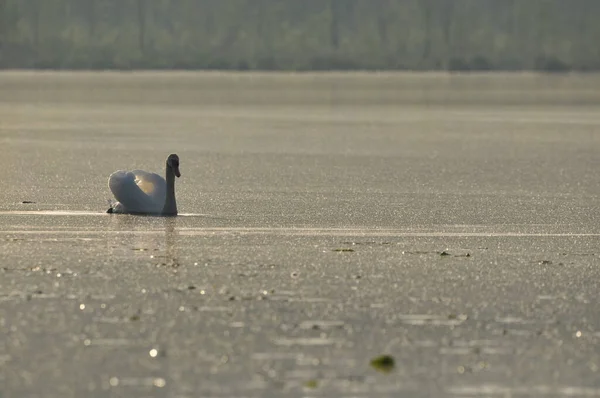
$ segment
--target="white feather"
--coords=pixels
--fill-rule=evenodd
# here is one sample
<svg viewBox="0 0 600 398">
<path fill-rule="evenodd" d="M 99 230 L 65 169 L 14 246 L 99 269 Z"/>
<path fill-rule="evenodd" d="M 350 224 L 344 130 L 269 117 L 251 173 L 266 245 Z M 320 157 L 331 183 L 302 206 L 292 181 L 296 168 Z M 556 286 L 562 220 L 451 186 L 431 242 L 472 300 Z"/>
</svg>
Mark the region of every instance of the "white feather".
<svg viewBox="0 0 600 398">
<path fill-rule="evenodd" d="M 150 173 L 140 170 L 127 171 L 119 170 L 110 175 L 108 183 L 109 187 L 118 203 L 111 207 L 114 213 L 127 213 L 160 214 L 165 203 L 166 191 L 166 182 L 164 178 L 154 173 Z"/>
</svg>

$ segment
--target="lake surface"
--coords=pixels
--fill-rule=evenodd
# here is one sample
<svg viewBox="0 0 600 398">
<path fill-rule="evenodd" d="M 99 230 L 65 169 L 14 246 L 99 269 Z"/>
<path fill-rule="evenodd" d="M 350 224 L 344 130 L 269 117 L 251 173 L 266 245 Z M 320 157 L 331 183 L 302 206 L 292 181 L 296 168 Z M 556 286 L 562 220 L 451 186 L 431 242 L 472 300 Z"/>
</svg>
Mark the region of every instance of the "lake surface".
<svg viewBox="0 0 600 398">
<path fill-rule="evenodd" d="M 0 76 L 0 259 L 0 397 L 301 397 L 443 397 L 600 396 L 600 312 L 597 301 L 600 270 L 600 75 L 483 74 L 479 75 L 418 74 L 92 73 L 2 72 Z M 165 158 L 172 152 L 180 155 L 182 177 L 175 182 L 180 217 L 164 218 L 104 214 L 112 197 L 106 179 L 115 169 L 143 169 L 163 174 Z M 370 360 L 385 353 L 396 360 L 389 374 L 372 367 Z"/>
</svg>

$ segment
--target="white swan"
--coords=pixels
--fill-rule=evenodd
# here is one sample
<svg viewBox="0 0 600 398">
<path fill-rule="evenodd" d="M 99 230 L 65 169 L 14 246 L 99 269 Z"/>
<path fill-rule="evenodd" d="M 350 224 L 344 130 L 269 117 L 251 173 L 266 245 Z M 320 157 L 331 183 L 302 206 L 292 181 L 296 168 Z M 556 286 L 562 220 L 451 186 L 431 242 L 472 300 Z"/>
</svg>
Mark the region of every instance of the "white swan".
<svg viewBox="0 0 600 398">
<path fill-rule="evenodd" d="M 175 177 L 180 177 L 179 164 L 179 157 L 175 154 L 170 154 L 166 161 L 166 181 L 160 176 L 154 173 L 150 173 L 140 170 L 126 171 L 120 170 L 111 174 L 108 181 L 109 187 L 118 203 L 113 204 L 106 213 L 147 214 L 173 216 L 177 215 L 177 208 L 174 189 Z"/>
</svg>

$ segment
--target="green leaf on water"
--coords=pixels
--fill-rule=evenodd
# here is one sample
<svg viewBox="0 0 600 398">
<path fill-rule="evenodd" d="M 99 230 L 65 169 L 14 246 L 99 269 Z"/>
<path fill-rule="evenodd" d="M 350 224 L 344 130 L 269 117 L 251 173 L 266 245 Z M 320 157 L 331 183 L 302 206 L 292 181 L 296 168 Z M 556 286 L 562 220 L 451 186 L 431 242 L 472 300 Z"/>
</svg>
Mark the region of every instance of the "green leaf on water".
<svg viewBox="0 0 600 398">
<path fill-rule="evenodd" d="M 395 365 L 395 361 L 393 357 L 389 355 L 383 355 L 372 359 L 370 363 L 372 367 L 376 370 L 381 372 L 388 373 L 394 369 Z"/>
<path fill-rule="evenodd" d="M 318 381 L 313 379 L 306 381 L 304 385 L 306 387 L 304 388 L 315 389 L 318 387 Z"/>
</svg>

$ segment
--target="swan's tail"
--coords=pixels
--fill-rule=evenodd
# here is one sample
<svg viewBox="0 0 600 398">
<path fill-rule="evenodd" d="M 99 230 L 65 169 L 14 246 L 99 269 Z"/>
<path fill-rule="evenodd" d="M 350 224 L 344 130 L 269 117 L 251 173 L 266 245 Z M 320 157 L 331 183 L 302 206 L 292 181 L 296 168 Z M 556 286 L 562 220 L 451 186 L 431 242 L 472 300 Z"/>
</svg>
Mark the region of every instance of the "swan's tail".
<svg viewBox="0 0 600 398">
<path fill-rule="evenodd" d="M 114 213 L 114 210 L 117 203 L 118 205 L 118 202 L 116 202 L 111 199 L 107 199 L 108 205 L 109 207 L 107 211 L 105 212 L 110 214 Z"/>
<path fill-rule="evenodd" d="M 109 209 L 105 212 L 110 214 L 117 213 L 124 213 L 126 212 L 124 207 L 120 202 L 111 200 L 109 198 L 108 202 L 109 206 Z"/>
</svg>

